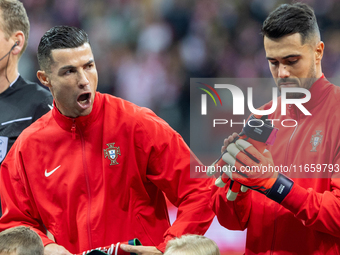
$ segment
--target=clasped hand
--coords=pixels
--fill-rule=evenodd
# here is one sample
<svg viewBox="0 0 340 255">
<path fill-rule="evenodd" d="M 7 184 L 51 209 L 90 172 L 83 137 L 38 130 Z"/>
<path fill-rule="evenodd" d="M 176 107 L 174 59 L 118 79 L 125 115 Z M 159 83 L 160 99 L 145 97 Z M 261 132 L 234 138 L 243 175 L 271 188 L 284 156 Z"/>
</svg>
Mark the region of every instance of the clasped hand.
<svg viewBox="0 0 340 255">
<path fill-rule="evenodd" d="M 278 173 L 273 171 L 269 171 L 269 169 L 274 169 L 274 165 L 271 153 L 267 150 L 261 153 L 251 144 L 243 139 L 239 139 L 234 143 L 229 144 L 227 148 L 228 152 L 223 155 L 222 158 L 225 162 L 231 166 L 227 168 L 226 174 L 233 180 L 238 182 L 243 185 L 252 189 L 260 192 L 264 194 L 267 194 L 277 179 Z"/>
</svg>

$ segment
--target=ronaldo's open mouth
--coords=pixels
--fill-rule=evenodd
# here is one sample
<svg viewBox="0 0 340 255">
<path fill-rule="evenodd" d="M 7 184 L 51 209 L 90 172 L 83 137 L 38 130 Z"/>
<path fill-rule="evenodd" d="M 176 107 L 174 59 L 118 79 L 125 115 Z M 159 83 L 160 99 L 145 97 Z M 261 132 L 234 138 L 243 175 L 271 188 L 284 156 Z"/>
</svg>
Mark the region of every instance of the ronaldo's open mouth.
<svg viewBox="0 0 340 255">
<path fill-rule="evenodd" d="M 85 92 L 81 94 L 80 94 L 77 99 L 77 102 L 80 107 L 84 109 L 88 108 L 91 104 L 91 93 L 89 92 Z"/>
</svg>

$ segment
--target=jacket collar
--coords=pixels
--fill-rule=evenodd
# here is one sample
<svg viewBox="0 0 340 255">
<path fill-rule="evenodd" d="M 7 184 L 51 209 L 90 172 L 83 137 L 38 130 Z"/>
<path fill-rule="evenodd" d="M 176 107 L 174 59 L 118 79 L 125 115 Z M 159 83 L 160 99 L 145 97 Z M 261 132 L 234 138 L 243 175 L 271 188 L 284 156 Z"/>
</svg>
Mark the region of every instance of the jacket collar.
<svg viewBox="0 0 340 255">
<path fill-rule="evenodd" d="M 102 97 L 101 97 L 99 92 L 96 92 L 92 110 L 91 113 L 85 116 L 80 116 L 76 118 L 74 118 L 68 117 L 60 113 L 60 112 L 57 108 L 54 100 L 54 106 L 52 110 L 52 113 L 54 118 L 60 127 L 65 130 L 71 132 L 71 130 L 75 123 L 77 129 L 81 129 L 81 130 L 85 131 L 86 127 L 95 121 L 99 114 L 100 113 Z"/>
<path fill-rule="evenodd" d="M 4 97 L 9 95 L 13 93 L 15 93 L 16 90 L 24 84 L 28 83 L 20 76 L 22 75 L 17 75 L 19 76 L 15 79 L 16 80 L 12 82 L 9 87 L 0 94 L 0 97 Z"/>
<path fill-rule="evenodd" d="M 322 76 L 316 81 L 313 84 L 309 90 L 311 94 L 311 97 L 309 101 L 303 104 L 304 107 L 310 112 L 324 100 L 328 95 L 328 94 L 332 87 L 330 82 L 325 78 L 324 74 L 322 74 Z M 287 110 L 290 111 L 291 115 L 296 115 L 296 112 L 298 112 L 300 116 L 304 116 L 304 114 L 300 111 L 302 110 L 297 109 L 296 105 L 292 105 L 294 106 L 292 107 L 289 105 L 287 105 Z"/>
</svg>

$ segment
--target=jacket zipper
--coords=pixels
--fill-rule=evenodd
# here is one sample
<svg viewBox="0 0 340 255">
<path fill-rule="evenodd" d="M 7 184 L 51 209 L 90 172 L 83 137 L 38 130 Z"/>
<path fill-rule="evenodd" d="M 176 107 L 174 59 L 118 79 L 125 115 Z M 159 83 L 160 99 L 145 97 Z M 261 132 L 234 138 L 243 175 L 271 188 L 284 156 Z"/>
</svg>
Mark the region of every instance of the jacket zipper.
<svg viewBox="0 0 340 255">
<path fill-rule="evenodd" d="M 73 141 L 76 137 L 76 127 L 75 120 L 73 120 L 73 123 L 71 129 L 72 137 Z"/>
<path fill-rule="evenodd" d="M 93 247 L 92 243 L 91 232 L 91 221 L 90 217 L 91 213 L 91 202 L 92 202 L 90 186 L 89 181 L 87 166 L 85 158 L 85 143 L 83 135 L 81 131 L 81 129 L 79 129 L 80 139 L 81 139 L 82 151 L 82 156 L 84 172 L 86 183 L 89 200 L 88 201 L 87 221 L 88 239 L 89 243 L 89 247 Z M 74 120 L 71 130 L 73 139 L 75 139 L 76 127 L 75 121 Z"/>
<path fill-rule="evenodd" d="M 294 110 L 296 114 L 297 118 L 297 125 L 296 125 L 292 134 L 289 139 L 285 153 L 284 165 L 286 165 L 288 160 L 288 153 L 290 144 L 293 137 L 296 132 L 296 131 L 298 127 L 300 118 L 299 115 L 298 110 L 295 108 Z M 270 254 L 273 255 L 275 242 L 275 235 L 276 231 L 277 219 L 278 204 L 275 205 L 276 209 L 275 211 L 274 226 L 273 240 L 272 243 L 271 250 Z"/>
<path fill-rule="evenodd" d="M 288 154 L 289 146 L 294 135 L 295 134 L 298 127 L 300 118 L 299 115 L 298 111 L 295 107 L 295 110 L 294 110 L 296 114 L 297 118 L 297 125 L 296 125 L 294 130 L 291 136 L 287 145 L 286 151 L 285 154 L 284 166 L 285 165 L 287 164 L 288 157 Z"/>
</svg>

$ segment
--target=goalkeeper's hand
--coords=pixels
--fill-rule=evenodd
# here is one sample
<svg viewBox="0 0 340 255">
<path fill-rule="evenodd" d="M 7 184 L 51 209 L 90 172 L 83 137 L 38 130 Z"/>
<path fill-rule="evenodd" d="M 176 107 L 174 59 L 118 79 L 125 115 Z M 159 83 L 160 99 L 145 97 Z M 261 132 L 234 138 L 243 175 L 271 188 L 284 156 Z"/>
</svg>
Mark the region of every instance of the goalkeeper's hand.
<svg viewBox="0 0 340 255">
<path fill-rule="evenodd" d="M 281 202 L 290 191 L 294 182 L 282 174 L 275 171 L 273 160 L 269 151 L 266 149 L 262 155 L 252 144 L 242 139 L 240 139 L 233 143 L 228 145 L 227 149 L 228 153 L 225 153 L 222 158 L 225 162 L 236 169 L 236 171 L 229 171 L 225 173 L 233 180 L 236 181 L 245 186 L 264 194 L 268 197 L 281 204 Z"/>
</svg>

